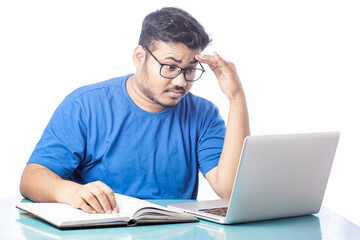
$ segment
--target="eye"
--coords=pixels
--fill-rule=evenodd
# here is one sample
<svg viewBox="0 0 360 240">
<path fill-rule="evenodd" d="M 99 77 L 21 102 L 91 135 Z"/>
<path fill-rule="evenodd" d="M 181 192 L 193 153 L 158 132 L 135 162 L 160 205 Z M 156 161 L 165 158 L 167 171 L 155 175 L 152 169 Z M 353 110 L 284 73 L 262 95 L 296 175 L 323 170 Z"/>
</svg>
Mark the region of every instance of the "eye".
<svg viewBox="0 0 360 240">
<path fill-rule="evenodd" d="M 189 68 L 185 71 L 189 74 L 193 74 L 196 70 L 195 68 Z"/>
<path fill-rule="evenodd" d="M 165 65 L 165 66 L 168 72 L 169 71 L 178 71 L 179 68 L 177 66 L 173 65 Z"/>
</svg>

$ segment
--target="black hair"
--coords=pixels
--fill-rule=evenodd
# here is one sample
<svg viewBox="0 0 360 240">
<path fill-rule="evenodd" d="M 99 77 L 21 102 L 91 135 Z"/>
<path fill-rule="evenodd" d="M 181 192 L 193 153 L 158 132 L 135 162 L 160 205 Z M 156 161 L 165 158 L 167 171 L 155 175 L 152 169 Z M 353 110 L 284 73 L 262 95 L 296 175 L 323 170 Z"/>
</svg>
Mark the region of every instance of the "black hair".
<svg viewBox="0 0 360 240">
<path fill-rule="evenodd" d="M 211 40 L 209 36 L 205 31 L 203 26 L 193 17 L 188 13 L 181 9 L 173 7 L 165 7 L 151 13 L 145 17 L 142 24 L 142 28 L 139 41 L 139 45 L 145 46 L 154 51 L 153 41 L 157 41 L 177 43 L 182 43 L 191 49 L 199 49 L 203 50 L 210 44 Z"/>
</svg>

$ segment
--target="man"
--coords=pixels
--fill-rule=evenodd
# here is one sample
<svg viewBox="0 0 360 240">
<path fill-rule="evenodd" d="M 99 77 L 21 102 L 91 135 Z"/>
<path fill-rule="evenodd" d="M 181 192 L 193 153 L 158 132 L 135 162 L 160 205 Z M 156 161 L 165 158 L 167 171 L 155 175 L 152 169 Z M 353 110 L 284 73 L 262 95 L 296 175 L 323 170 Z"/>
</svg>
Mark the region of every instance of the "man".
<svg viewBox="0 0 360 240">
<path fill-rule="evenodd" d="M 245 97 L 235 66 L 221 58 L 218 54 L 206 55 L 200 54 L 210 42 L 210 38 L 199 23 L 190 15 L 181 9 L 173 8 L 164 8 L 150 14 L 144 19 L 139 44 L 134 50 L 133 61 L 136 68 L 135 74 L 113 79 L 77 89 L 65 98 L 52 117 L 24 170 L 20 186 L 20 190 L 23 196 L 37 202 L 49 201 L 66 203 L 90 213 L 117 211 L 114 192 L 141 198 L 196 198 L 198 187 L 198 171 L 200 170 L 216 193 L 221 197 L 230 197 L 244 138 L 249 134 L 249 127 Z M 199 79 L 204 71 L 202 64 L 208 64 L 218 79 L 219 86 L 230 102 L 228 121 L 226 129 L 216 107 L 211 102 L 188 93 L 195 81 Z"/>
</svg>

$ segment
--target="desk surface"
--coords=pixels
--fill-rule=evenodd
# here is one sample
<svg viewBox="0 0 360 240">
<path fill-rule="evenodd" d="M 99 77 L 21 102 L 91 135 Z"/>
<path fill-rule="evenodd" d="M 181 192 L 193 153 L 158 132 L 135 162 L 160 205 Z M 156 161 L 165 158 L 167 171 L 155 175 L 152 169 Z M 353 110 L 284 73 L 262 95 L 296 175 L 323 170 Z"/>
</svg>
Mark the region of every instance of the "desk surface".
<svg viewBox="0 0 360 240">
<path fill-rule="evenodd" d="M 285 240 L 294 239 L 319 240 L 321 239 L 326 240 L 330 239 L 353 240 L 360 239 L 360 227 L 350 222 L 326 208 L 323 207 L 319 213 L 315 215 L 277 220 L 243 224 L 229 225 L 222 225 L 202 220 L 197 223 L 174 224 L 128 227 L 99 228 L 95 229 L 65 230 L 60 230 L 15 208 L 16 204 L 21 201 L 21 198 L 8 198 L 6 199 L 0 199 L 0 211 L 1 215 L 0 224 L 1 228 L 0 235 L 0 239 L 93 239 L 155 239 L 159 240 L 166 239 L 185 239 L 189 240 L 194 239 L 220 239 L 224 240 L 235 239 L 272 239 Z M 154 200 L 153 202 L 162 205 L 173 203 L 184 202 L 181 200 Z"/>
</svg>

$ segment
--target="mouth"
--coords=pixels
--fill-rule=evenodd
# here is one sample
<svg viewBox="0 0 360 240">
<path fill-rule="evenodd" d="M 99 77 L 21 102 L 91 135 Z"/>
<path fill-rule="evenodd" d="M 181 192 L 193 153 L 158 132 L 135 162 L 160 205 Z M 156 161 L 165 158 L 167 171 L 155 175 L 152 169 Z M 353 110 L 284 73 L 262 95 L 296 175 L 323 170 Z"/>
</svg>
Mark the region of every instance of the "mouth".
<svg viewBox="0 0 360 240">
<path fill-rule="evenodd" d="M 179 98 L 183 96 L 185 94 L 182 92 L 175 91 L 177 92 L 173 91 L 169 91 L 169 94 L 171 98 Z"/>
<path fill-rule="evenodd" d="M 181 88 L 177 89 L 169 89 L 164 92 L 170 93 L 169 94 L 172 99 L 173 98 L 178 98 L 182 97 L 185 93 L 185 89 Z"/>
</svg>

